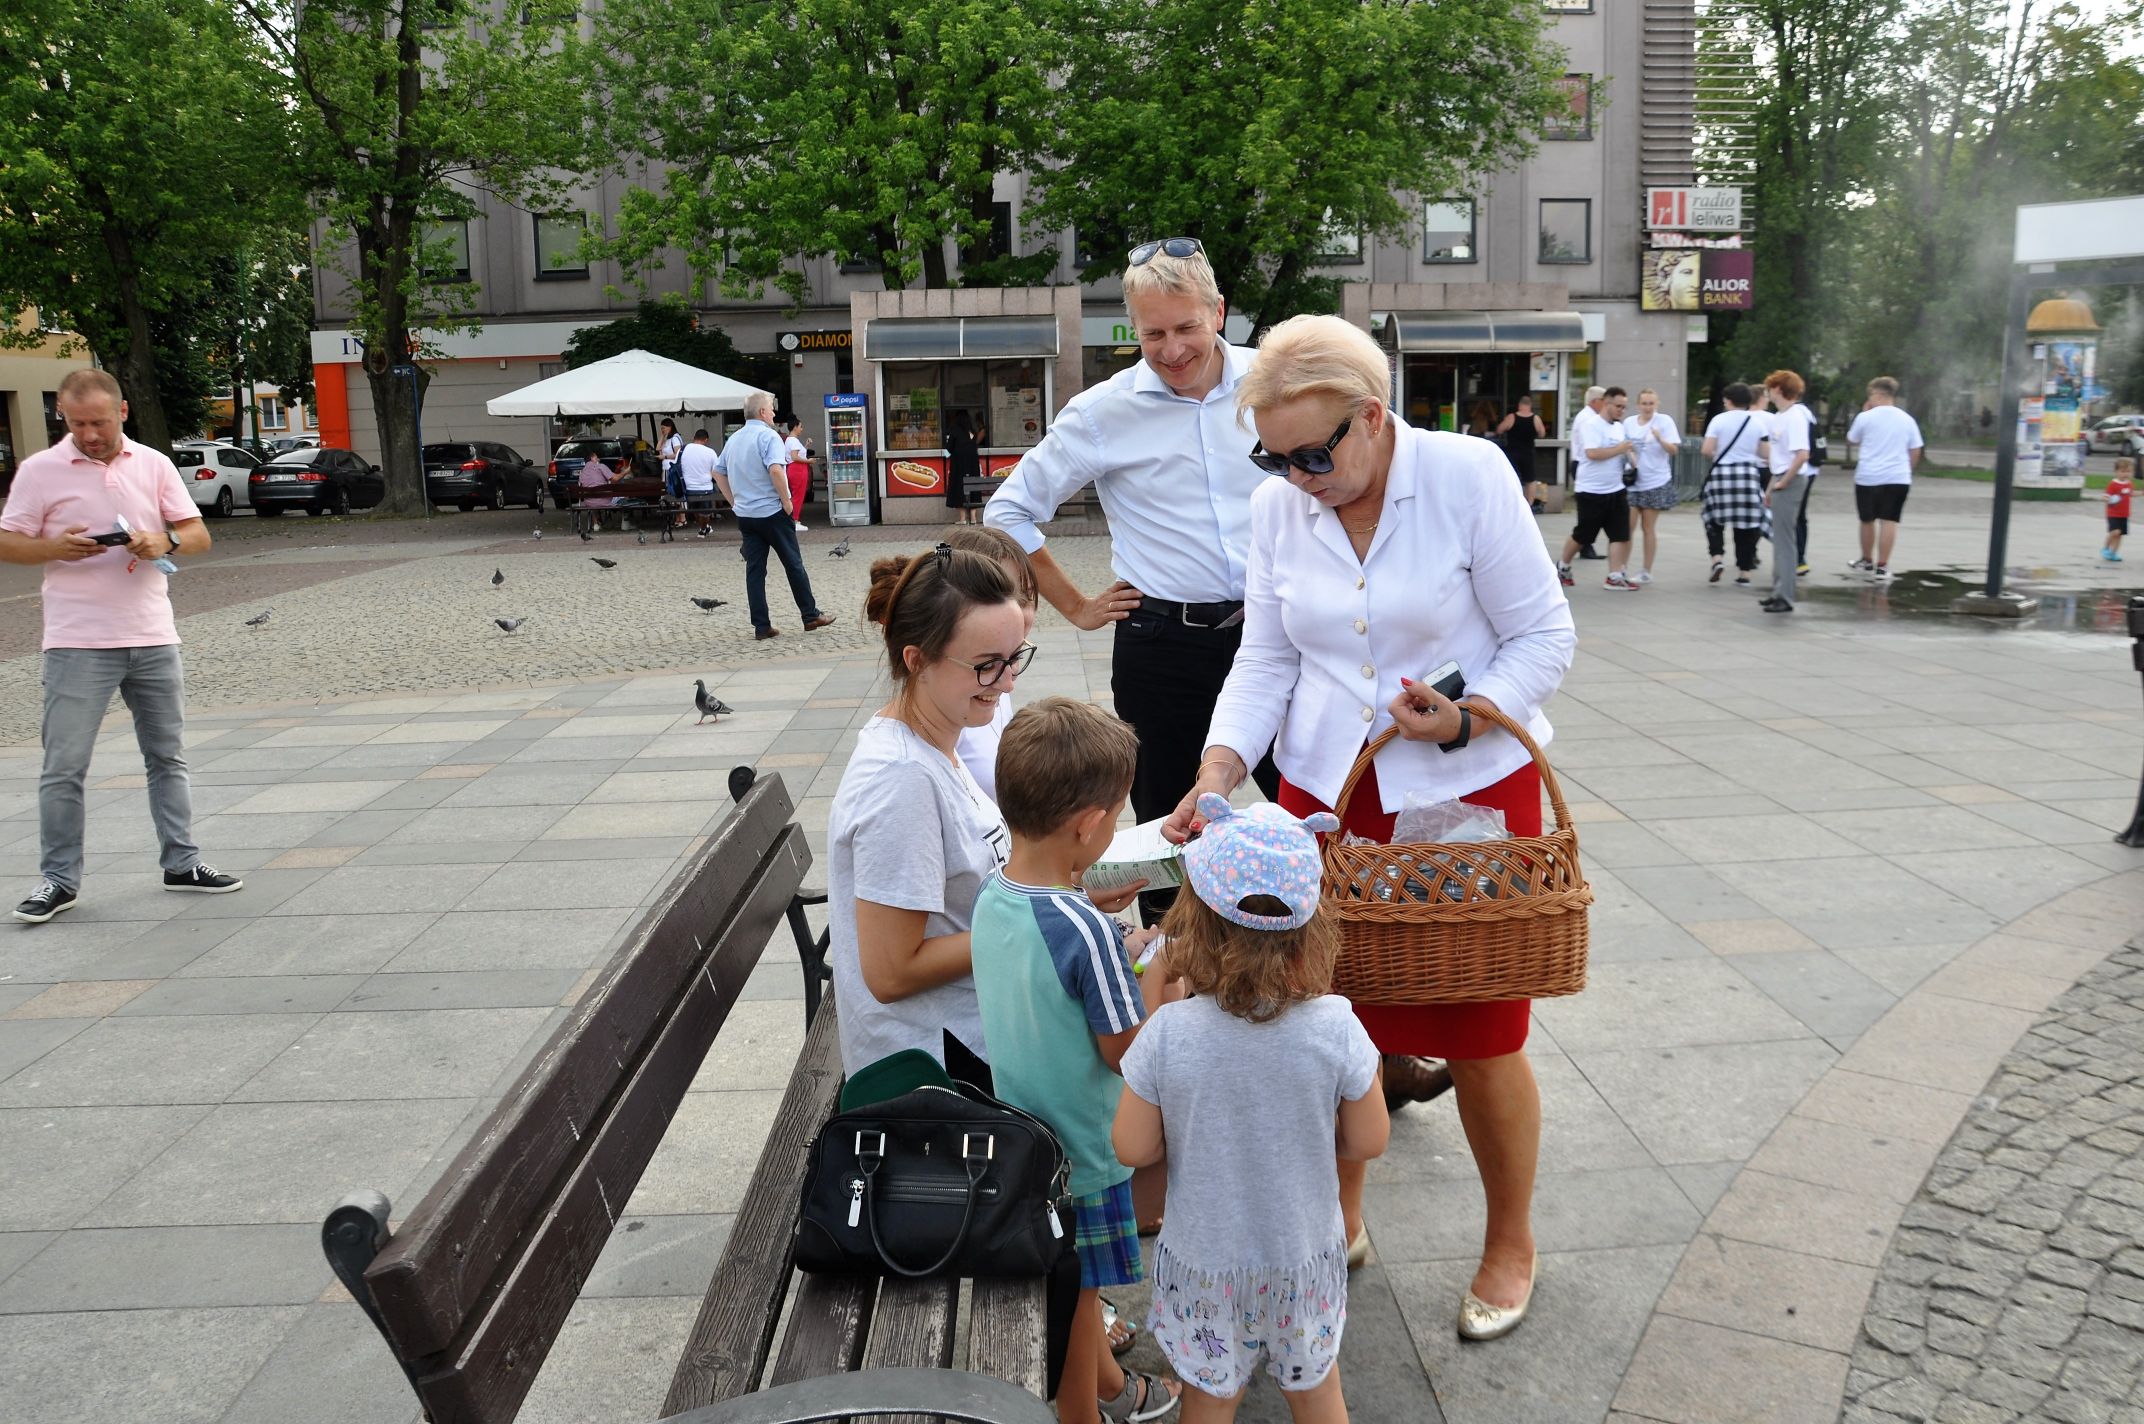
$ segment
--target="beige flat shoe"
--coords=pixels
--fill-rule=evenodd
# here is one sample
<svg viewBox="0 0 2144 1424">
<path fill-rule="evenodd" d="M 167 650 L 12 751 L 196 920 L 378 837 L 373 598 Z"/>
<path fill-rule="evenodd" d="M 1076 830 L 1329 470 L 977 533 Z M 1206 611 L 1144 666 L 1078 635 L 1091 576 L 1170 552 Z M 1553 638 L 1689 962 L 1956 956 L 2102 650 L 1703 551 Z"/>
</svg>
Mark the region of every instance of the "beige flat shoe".
<svg viewBox="0 0 2144 1424">
<path fill-rule="evenodd" d="M 1457 1329 L 1461 1338 L 1474 1341 L 1487 1341 L 1500 1338 L 1516 1329 L 1526 1316 L 1533 1292 L 1538 1268 L 1538 1253 L 1530 1262 L 1526 1293 L 1516 1305 L 1508 1307 L 1493 1305 L 1480 1299 L 1470 1290 L 1465 1296 L 1458 1316 Z"/>
<path fill-rule="evenodd" d="M 1370 1244 L 1366 1225 L 1348 1245 L 1347 1260 L 1347 1267 L 1350 1272 L 1361 1268 L 1367 1261 Z"/>
</svg>

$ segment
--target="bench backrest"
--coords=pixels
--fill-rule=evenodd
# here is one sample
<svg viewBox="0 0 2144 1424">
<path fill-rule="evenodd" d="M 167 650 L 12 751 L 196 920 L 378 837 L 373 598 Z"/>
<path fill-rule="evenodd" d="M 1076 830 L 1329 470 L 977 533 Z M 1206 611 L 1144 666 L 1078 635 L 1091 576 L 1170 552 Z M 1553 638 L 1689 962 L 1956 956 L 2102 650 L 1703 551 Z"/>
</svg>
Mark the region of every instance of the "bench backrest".
<svg viewBox="0 0 2144 1424">
<path fill-rule="evenodd" d="M 707 844 L 671 881 L 576 1008 L 364 1274 L 380 1323 L 404 1362 L 434 1424 L 499 1424 L 512 1419 L 711 1043 L 802 881 L 810 856 L 781 778 L 772 775 L 752 786 Z"/>
</svg>

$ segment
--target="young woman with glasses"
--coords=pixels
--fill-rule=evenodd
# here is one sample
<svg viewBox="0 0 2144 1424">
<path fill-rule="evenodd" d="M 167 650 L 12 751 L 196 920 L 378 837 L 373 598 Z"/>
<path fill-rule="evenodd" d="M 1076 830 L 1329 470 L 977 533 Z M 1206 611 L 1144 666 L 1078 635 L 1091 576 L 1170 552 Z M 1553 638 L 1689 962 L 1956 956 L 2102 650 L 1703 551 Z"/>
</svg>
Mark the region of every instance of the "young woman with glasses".
<svg viewBox="0 0 2144 1424">
<path fill-rule="evenodd" d="M 1269 745 L 1282 775 L 1278 804 L 1298 816 L 1330 808 L 1365 742 L 1393 725 L 1402 737 L 1383 751 L 1349 803 L 1344 829 L 1369 840 L 1390 841 L 1396 814 L 1408 800 L 1464 800 L 1500 810 L 1512 835 L 1542 834 L 1540 776 L 1523 746 L 1473 718 L 1471 707 L 1495 706 L 1545 742 L 1551 731 L 1540 710 L 1559 686 L 1576 650 L 1572 617 L 1526 500 L 1498 449 L 1462 435 L 1413 430 L 1392 412 L 1385 356 L 1368 336 L 1338 317 L 1298 316 L 1272 330 L 1240 388 L 1240 406 L 1257 428 L 1250 460 L 1272 477 L 1253 495 L 1244 638 L 1215 710 L 1196 784 L 1165 828 L 1176 838 L 1188 834 L 1199 794 L 1232 792 Z M 1459 1317 L 1461 1335 L 1484 1340 L 1515 1327 L 1529 1302 L 1534 1259 L 1530 1206 L 1540 1130 L 1539 1094 L 1524 1052 L 1531 1006 L 1523 1000 L 1489 1004 L 1358 1007 L 1356 1011 L 1383 1055 L 1387 1098 L 1403 1102 L 1436 1090 L 1421 1056 L 1444 1058 L 1489 1200 L 1484 1253 Z M 1340 1182 L 1352 1262 L 1366 1251 L 1362 1164 L 1342 1161 Z M 1420 681 L 1444 662 L 1457 661 L 1468 688 L 1457 704 Z"/>
</svg>

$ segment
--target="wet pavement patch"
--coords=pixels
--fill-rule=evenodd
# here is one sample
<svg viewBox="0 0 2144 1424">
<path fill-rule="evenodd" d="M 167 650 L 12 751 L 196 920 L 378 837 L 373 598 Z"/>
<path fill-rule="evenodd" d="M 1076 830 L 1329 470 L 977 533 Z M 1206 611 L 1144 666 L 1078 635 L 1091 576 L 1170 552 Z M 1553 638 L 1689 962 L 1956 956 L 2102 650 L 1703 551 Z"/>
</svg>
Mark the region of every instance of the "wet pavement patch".
<svg viewBox="0 0 2144 1424">
<path fill-rule="evenodd" d="M 2016 620 L 1965 618 L 1951 612 L 1955 598 L 1982 590 L 1986 580 L 1975 571 L 1960 569 L 1902 571 L 1887 583 L 1803 584 L 1798 593 L 1809 611 L 1841 614 L 1864 621 L 1931 620 L 1962 626 L 1981 626 L 1996 632 L 2025 628 L 2041 631 L 2070 631 L 2127 636 L 2126 607 L 2131 597 L 2144 597 L 2144 588 L 2064 588 L 2040 581 L 2053 570 L 2015 569 L 2006 576 L 2005 589 L 2030 596 L 2040 602 L 2036 614 Z"/>
</svg>

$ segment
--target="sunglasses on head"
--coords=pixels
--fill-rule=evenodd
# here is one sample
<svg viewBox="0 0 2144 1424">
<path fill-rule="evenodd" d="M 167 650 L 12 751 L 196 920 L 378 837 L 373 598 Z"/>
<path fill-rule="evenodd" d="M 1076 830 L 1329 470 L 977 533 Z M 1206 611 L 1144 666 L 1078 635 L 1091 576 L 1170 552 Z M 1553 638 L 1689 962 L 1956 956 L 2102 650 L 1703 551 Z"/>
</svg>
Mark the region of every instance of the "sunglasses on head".
<svg viewBox="0 0 2144 1424">
<path fill-rule="evenodd" d="M 1328 440 L 1321 445 L 1307 446 L 1283 453 L 1265 451 L 1261 442 L 1255 444 L 1249 458 L 1254 466 L 1272 475 L 1286 476 L 1292 467 L 1310 475 L 1329 474 L 1333 468 L 1332 452 L 1348 433 L 1353 422 L 1351 418 L 1342 421 Z"/>
<path fill-rule="evenodd" d="M 1158 253 L 1164 253 L 1172 258 L 1185 259 L 1200 254 L 1204 248 L 1199 240 L 1188 237 L 1172 237 L 1166 239 L 1142 243 L 1132 248 L 1128 254 L 1129 265 L 1135 267 L 1146 265 Z"/>
</svg>

